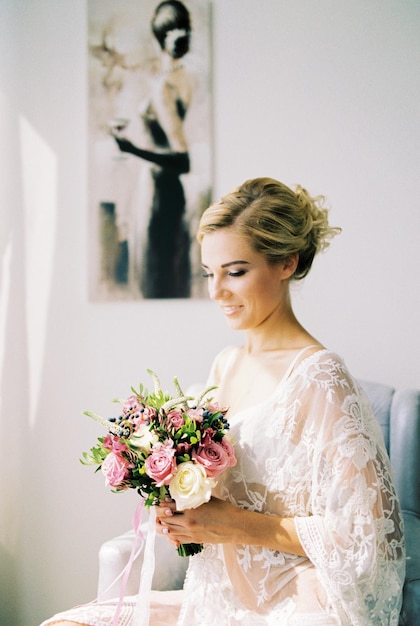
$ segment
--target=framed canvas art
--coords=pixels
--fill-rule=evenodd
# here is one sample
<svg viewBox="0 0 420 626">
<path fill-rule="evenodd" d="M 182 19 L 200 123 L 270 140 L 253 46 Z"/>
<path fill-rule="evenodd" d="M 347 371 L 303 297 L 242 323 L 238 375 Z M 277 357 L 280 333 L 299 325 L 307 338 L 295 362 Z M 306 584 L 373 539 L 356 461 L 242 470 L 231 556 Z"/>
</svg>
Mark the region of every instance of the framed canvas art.
<svg viewBox="0 0 420 626">
<path fill-rule="evenodd" d="M 200 215 L 212 199 L 212 159 L 210 9 L 208 0 L 158 2 L 154 0 L 88 0 L 88 95 L 89 290 L 91 299 L 104 301 L 172 298 L 199 298 L 204 296 L 198 245 L 194 239 Z"/>
</svg>

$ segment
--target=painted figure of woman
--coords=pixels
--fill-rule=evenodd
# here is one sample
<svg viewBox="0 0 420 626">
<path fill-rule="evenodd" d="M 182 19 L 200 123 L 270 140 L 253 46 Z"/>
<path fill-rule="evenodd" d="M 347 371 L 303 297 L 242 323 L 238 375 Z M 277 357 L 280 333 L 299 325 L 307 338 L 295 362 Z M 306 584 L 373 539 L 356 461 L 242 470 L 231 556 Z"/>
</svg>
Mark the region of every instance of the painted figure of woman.
<svg viewBox="0 0 420 626">
<path fill-rule="evenodd" d="M 143 240 L 144 244 L 137 252 L 141 257 L 141 270 L 140 287 L 144 298 L 180 298 L 190 296 L 190 235 L 185 219 L 186 202 L 183 185 L 180 176 L 189 172 L 190 164 L 188 149 L 183 126 L 190 102 L 192 90 L 190 80 L 181 60 L 189 50 L 191 31 L 190 13 L 179 0 L 167 0 L 158 5 L 152 19 L 152 30 L 161 50 L 161 70 L 155 77 L 150 97 L 140 113 L 145 132 L 149 142 L 147 149 L 140 148 L 114 129 L 113 135 L 121 151 L 131 154 L 151 164 L 148 172 L 150 193 L 141 193 L 142 198 L 148 197 L 149 208 Z"/>
</svg>

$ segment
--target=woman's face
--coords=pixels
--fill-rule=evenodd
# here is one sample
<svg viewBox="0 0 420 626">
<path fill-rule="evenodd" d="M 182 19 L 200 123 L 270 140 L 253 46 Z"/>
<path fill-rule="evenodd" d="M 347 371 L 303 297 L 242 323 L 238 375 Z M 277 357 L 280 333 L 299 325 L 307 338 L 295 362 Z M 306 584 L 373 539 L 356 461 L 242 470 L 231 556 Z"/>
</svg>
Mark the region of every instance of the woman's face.
<svg viewBox="0 0 420 626">
<path fill-rule="evenodd" d="M 182 57 L 189 51 L 190 37 L 190 32 L 184 29 L 172 29 L 167 32 L 165 38 L 165 42 L 164 49 L 172 58 L 177 59 Z"/>
<path fill-rule="evenodd" d="M 256 328 L 283 309 L 288 293 L 287 279 L 294 271 L 286 268 L 287 262 L 274 265 L 270 265 L 262 254 L 255 252 L 247 240 L 236 232 L 234 227 L 220 229 L 205 235 L 202 241 L 202 265 L 208 281 L 208 289 L 210 297 L 213 301 L 218 302 L 229 326 L 238 330 L 246 330 Z"/>
</svg>

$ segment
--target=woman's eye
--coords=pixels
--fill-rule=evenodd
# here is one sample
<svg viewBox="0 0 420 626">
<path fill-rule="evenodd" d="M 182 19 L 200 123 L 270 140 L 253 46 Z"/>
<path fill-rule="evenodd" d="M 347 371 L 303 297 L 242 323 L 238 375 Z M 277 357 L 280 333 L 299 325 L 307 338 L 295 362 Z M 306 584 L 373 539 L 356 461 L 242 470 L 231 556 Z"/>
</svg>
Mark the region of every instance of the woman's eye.
<svg viewBox="0 0 420 626">
<path fill-rule="evenodd" d="M 246 272 L 246 270 L 239 270 L 235 271 L 227 272 L 227 276 L 232 277 L 238 277 L 243 276 Z M 205 278 L 211 278 L 215 275 L 213 273 L 209 272 L 203 272 L 202 277 Z"/>
</svg>

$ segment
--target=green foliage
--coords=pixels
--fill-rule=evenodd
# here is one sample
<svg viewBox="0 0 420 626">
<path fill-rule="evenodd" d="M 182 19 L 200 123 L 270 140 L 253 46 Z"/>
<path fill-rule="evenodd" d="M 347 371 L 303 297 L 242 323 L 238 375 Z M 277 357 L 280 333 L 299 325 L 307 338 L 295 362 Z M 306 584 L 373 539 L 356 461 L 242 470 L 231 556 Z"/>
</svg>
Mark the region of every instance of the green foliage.
<svg viewBox="0 0 420 626">
<path fill-rule="evenodd" d="M 109 454 L 109 450 L 103 446 L 104 437 L 100 437 L 98 440 L 99 444 L 95 446 L 90 449 L 90 454 L 86 452 L 83 452 L 80 461 L 83 465 L 96 465 L 100 466 L 96 469 L 99 469 L 107 455 Z"/>
</svg>

